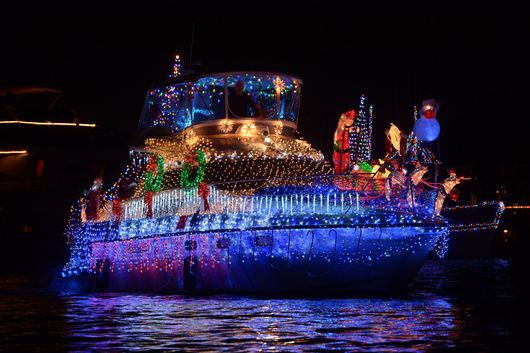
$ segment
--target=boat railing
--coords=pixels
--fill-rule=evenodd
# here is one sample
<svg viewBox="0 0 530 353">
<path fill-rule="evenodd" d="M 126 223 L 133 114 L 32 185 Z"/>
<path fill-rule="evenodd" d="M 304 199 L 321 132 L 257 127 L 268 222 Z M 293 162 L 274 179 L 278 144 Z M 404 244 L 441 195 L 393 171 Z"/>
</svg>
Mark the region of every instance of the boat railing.
<svg viewBox="0 0 530 353">
<path fill-rule="evenodd" d="M 152 217 L 156 218 L 169 216 L 190 215 L 198 212 L 210 214 L 249 214 L 264 215 L 324 214 L 333 215 L 362 212 L 368 208 L 390 209 L 396 211 L 410 212 L 411 210 L 402 199 L 393 200 L 388 203 L 384 197 L 384 186 L 375 189 L 369 186 L 377 181 L 372 173 L 359 173 L 352 175 L 326 175 L 263 179 L 244 180 L 210 184 L 208 196 L 204 199 L 200 194 L 197 187 L 185 188 L 175 188 L 159 191 L 153 195 L 151 202 Z M 129 220 L 146 218 L 148 207 L 145 197 L 141 196 L 121 201 L 119 220 Z M 98 216 L 98 221 L 107 221 L 114 220 L 118 217 L 114 214 L 112 202 L 108 202 Z M 255 183 L 267 182 L 263 188 L 253 190 L 239 189 L 239 185 L 250 182 Z"/>
</svg>

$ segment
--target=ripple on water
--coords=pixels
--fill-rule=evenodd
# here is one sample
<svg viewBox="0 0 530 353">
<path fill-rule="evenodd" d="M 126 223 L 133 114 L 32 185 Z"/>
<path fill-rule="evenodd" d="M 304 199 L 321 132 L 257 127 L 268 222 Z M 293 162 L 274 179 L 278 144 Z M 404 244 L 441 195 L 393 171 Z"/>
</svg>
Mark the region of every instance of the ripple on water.
<svg viewBox="0 0 530 353">
<path fill-rule="evenodd" d="M 198 297 L 114 294 L 72 295 L 5 294 L 0 296 L 0 351 L 65 351 L 182 350 L 199 352 L 284 351 L 346 351 L 375 352 L 426 351 L 477 351 L 492 350 L 505 351 L 517 344 L 517 297 L 510 278 L 510 262 L 497 260 L 481 261 L 430 261 L 424 266 L 407 295 L 393 298 L 346 298 L 310 299 L 262 298 L 223 296 Z"/>
</svg>

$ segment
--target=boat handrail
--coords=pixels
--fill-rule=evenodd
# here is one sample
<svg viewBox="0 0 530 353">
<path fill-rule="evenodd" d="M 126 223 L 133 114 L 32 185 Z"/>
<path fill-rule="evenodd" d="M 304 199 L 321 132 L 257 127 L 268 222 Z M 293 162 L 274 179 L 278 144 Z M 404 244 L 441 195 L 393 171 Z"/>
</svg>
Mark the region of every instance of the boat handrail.
<svg viewBox="0 0 530 353">
<path fill-rule="evenodd" d="M 153 218 L 180 215 L 187 215 L 202 212 L 213 215 L 218 214 L 290 215 L 299 214 L 343 215 L 361 212 L 367 207 L 396 212 L 393 202 L 383 202 L 383 187 L 376 193 L 357 183 L 357 188 L 340 188 L 333 182 L 344 177 L 362 177 L 371 182 L 376 179 L 370 177 L 374 173 L 359 173 L 351 175 L 299 176 L 298 180 L 305 179 L 328 178 L 330 182 L 327 186 L 321 182 L 317 184 L 324 187 L 312 187 L 308 189 L 296 189 L 297 185 L 290 185 L 286 182 L 282 185 L 271 185 L 251 194 L 239 193 L 234 193 L 236 182 L 216 183 L 210 185 L 210 191 L 205 200 L 198 192 L 198 187 L 165 189 L 154 193 L 149 206 L 143 195 L 121 201 L 121 208 L 120 220 L 126 220 L 146 218 L 147 207 L 151 207 Z M 96 221 L 108 221 L 115 218 L 112 201 L 108 201 L 103 210 Z M 297 180 L 291 176 L 286 178 L 272 178 L 279 180 Z M 272 179 L 249 179 L 249 181 L 269 181 Z M 282 187 L 290 188 L 282 191 Z M 402 210 L 407 213 L 406 207 Z"/>
</svg>

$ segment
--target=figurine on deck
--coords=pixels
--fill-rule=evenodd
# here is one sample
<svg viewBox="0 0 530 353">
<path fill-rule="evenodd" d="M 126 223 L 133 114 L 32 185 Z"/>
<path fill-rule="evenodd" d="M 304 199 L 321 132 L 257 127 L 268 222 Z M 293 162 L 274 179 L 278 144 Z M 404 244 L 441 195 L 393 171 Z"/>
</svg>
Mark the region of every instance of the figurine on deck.
<svg viewBox="0 0 530 353">
<path fill-rule="evenodd" d="M 407 179 L 406 177 L 406 173 L 405 169 L 404 169 L 399 166 L 395 166 L 393 170 L 390 173 L 385 182 L 385 196 L 388 202 L 391 200 L 392 192 L 395 187 L 400 189 L 406 186 Z"/>
<path fill-rule="evenodd" d="M 443 181 L 438 191 L 435 202 L 435 216 L 440 217 L 442 207 L 447 196 L 451 194 L 456 185 L 457 185 L 463 180 L 467 180 L 470 178 L 461 177 L 457 177 L 454 169 L 449 171 L 450 176 Z"/>
<path fill-rule="evenodd" d="M 415 168 L 408 178 L 407 197 L 407 201 L 410 208 L 414 207 L 416 202 L 415 201 L 416 189 L 425 174 L 428 170 L 428 167 L 423 165 L 417 161 L 414 164 Z"/>
<path fill-rule="evenodd" d="M 334 147 L 333 158 L 335 173 L 338 174 L 343 174 L 349 170 L 351 161 L 350 148 L 349 142 L 350 136 L 349 130 L 353 127 L 355 116 L 355 111 L 352 110 L 341 115 L 334 135 Z"/>
</svg>

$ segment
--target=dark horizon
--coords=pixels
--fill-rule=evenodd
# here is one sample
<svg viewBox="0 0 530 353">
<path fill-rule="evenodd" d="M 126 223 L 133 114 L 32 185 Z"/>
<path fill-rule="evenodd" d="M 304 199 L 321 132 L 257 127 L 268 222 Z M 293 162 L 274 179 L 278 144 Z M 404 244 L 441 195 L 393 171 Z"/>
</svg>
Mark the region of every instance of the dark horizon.
<svg viewBox="0 0 530 353">
<path fill-rule="evenodd" d="M 413 104 L 420 104 L 423 98 L 433 97 L 443 102 L 438 117 L 441 125 L 440 148 L 444 170 L 453 167 L 471 167 L 492 192 L 503 167 L 515 168 L 527 176 L 530 159 L 525 151 L 529 143 L 526 137 L 527 119 L 519 119 L 517 81 L 522 77 L 523 49 L 520 42 L 528 25 L 503 15 L 475 16 L 419 15 L 377 16 L 360 13 L 354 16 L 341 16 L 341 11 L 313 9 L 304 17 L 257 15 L 253 17 L 234 15 L 227 19 L 212 13 L 177 21 L 172 10 L 143 10 L 124 12 L 68 14 L 15 11 L 1 26 L 7 36 L 1 61 L 0 86 L 39 85 L 62 89 L 82 120 L 132 135 L 136 128 L 147 88 L 158 81 L 166 79 L 171 70 L 174 54 L 179 53 L 185 66 L 189 63 L 192 29 L 195 23 L 192 68 L 199 72 L 242 70 L 278 71 L 300 76 L 304 82 L 299 127 L 302 135 L 330 159 L 333 133 L 340 114 L 357 106 L 362 93 L 374 107 L 374 157 L 384 155 L 383 131 L 393 122 L 402 130 L 411 131 Z"/>
</svg>

